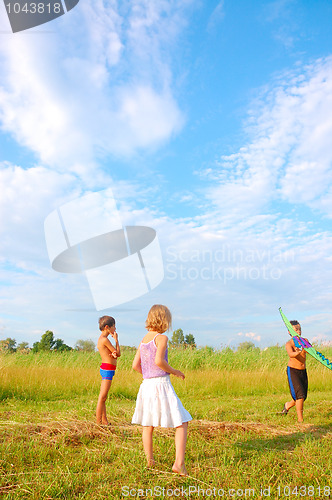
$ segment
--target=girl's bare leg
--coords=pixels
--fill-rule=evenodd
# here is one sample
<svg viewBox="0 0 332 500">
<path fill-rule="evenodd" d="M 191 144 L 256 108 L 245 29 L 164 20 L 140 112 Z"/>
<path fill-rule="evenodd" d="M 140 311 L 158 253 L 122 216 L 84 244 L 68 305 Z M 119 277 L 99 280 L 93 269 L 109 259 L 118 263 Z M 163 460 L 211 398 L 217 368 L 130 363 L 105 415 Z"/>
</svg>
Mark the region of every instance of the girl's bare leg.
<svg viewBox="0 0 332 500">
<path fill-rule="evenodd" d="M 100 392 L 97 404 L 96 415 L 96 419 L 98 424 L 104 425 L 108 425 L 108 422 L 106 412 L 106 402 L 108 393 L 111 386 L 112 381 L 110 380 L 105 379 L 101 381 L 101 385 Z"/>
<path fill-rule="evenodd" d="M 179 474 L 184 476 L 188 475 L 184 462 L 185 456 L 186 445 L 187 437 L 188 422 L 185 422 L 180 426 L 176 428 L 175 436 L 176 456 L 175 461 L 172 468 L 172 471 Z"/>
<path fill-rule="evenodd" d="M 143 426 L 142 440 L 143 442 L 144 451 L 147 459 L 147 463 L 150 467 L 155 465 L 155 461 L 153 455 L 153 430 L 154 430 L 153 426 Z"/>
</svg>

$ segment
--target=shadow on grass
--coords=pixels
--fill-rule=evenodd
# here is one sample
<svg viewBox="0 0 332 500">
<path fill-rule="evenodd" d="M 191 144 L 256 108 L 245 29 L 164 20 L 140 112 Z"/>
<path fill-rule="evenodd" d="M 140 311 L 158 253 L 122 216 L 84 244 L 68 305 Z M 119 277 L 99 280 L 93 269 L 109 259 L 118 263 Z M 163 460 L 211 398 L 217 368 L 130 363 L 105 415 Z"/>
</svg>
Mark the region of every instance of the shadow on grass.
<svg viewBox="0 0 332 500">
<path fill-rule="evenodd" d="M 233 445 L 237 448 L 239 448 L 244 452 L 273 450 L 286 451 L 292 451 L 297 447 L 309 440 L 312 441 L 318 441 L 320 440 L 332 432 L 332 425 L 328 424 L 320 426 L 311 425 L 307 425 L 300 428 L 301 423 L 299 425 L 299 429 L 294 432 L 284 432 L 270 437 L 258 436 L 252 439 L 240 441 L 239 440 Z"/>
</svg>

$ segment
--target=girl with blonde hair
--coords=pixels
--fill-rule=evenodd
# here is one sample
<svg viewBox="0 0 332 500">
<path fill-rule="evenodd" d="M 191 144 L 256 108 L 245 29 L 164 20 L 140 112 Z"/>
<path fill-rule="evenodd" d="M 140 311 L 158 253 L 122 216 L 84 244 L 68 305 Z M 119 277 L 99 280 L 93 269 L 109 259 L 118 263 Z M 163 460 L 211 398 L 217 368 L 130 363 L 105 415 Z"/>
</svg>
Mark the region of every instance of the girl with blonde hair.
<svg viewBox="0 0 332 500">
<path fill-rule="evenodd" d="M 184 463 L 188 423 L 192 418 L 188 411 L 184 408 L 175 392 L 170 380 L 170 373 L 184 380 L 185 376 L 182 372 L 171 367 L 168 363 L 168 337 L 164 333 L 170 328 L 172 319 L 170 311 L 166 306 L 157 304 L 150 309 L 146 322 L 147 333 L 142 340 L 136 353 L 133 363 L 133 369 L 137 371 L 143 375 L 143 381 L 138 392 L 135 410 L 132 423 L 143 425 L 143 445 L 149 467 L 154 466 L 155 462 L 153 454 L 153 433 L 154 427 L 176 428 L 175 436 L 176 456 L 172 471 L 181 475 L 187 475 L 187 471 Z"/>
</svg>

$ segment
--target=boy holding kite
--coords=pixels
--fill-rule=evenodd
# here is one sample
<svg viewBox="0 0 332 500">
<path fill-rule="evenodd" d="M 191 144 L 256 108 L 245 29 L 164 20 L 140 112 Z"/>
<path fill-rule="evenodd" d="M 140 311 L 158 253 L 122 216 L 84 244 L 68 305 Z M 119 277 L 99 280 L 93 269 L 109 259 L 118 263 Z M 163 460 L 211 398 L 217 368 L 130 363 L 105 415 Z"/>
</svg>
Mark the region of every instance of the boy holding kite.
<svg viewBox="0 0 332 500">
<path fill-rule="evenodd" d="M 296 346 L 293 338 L 286 343 L 286 350 L 289 357 L 287 372 L 288 382 L 292 398 L 292 401 L 286 402 L 282 411 L 282 414 L 286 415 L 291 407 L 295 406 L 297 412 L 298 422 L 303 422 L 303 404 L 307 397 L 308 381 L 306 367 L 306 351 L 301 347 Z M 298 321 L 290 321 L 293 328 L 300 337 L 301 335 L 301 327 Z"/>
</svg>

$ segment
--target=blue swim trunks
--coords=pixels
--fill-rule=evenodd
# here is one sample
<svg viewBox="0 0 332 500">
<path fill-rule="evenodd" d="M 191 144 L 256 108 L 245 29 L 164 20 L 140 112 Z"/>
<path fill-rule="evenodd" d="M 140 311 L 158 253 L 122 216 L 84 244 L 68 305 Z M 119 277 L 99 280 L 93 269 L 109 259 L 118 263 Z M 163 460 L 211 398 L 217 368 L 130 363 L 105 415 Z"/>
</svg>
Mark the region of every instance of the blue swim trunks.
<svg viewBox="0 0 332 500">
<path fill-rule="evenodd" d="M 112 380 L 114 376 L 115 372 L 116 366 L 111 364 L 106 363 L 102 363 L 100 367 L 100 374 L 102 378 L 102 380 Z"/>
</svg>

